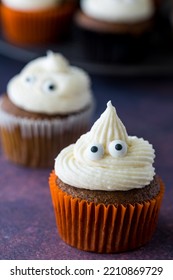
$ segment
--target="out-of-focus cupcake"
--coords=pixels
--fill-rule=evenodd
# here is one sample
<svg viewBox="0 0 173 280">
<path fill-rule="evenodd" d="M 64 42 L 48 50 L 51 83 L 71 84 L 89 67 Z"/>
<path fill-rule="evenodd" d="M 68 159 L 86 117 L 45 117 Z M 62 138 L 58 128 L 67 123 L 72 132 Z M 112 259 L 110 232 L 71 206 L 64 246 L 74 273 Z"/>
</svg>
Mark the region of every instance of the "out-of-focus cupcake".
<svg viewBox="0 0 173 280">
<path fill-rule="evenodd" d="M 28 166 L 37 167 L 42 167 L 53 166 L 53 161 L 58 152 L 63 148 L 71 143 L 74 143 L 79 137 L 82 134 L 88 130 L 90 125 L 90 120 L 92 116 L 94 103 L 90 87 L 91 85 L 89 76 L 82 69 L 69 65 L 68 61 L 61 55 L 48 52 L 47 56 L 36 59 L 27 64 L 21 72 L 10 80 L 7 87 L 7 94 L 2 95 L 0 99 L 0 127 L 2 142 L 2 147 L 7 158 L 13 162 Z"/>
<path fill-rule="evenodd" d="M 154 22 L 155 8 L 153 0 L 121 0 L 123 1 L 115 0 L 80 0 L 80 10 L 75 13 L 75 22 L 79 29 L 79 32 L 84 40 L 84 49 L 89 58 L 92 59 L 108 61 L 115 61 L 124 57 L 134 60 L 138 56 L 142 57 L 143 53 L 140 53 L 144 43 L 146 45 L 145 39 L 146 41 L 145 35 L 152 30 Z"/>
<path fill-rule="evenodd" d="M 75 0 L 22 0 L 2 0 L 2 13 L 3 33 L 6 39 L 12 43 L 19 45 L 26 45 L 46 43 L 53 42 L 57 41 L 65 37 L 68 33 L 73 14 L 77 5 Z"/>
<path fill-rule="evenodd" d="M 155 156 L 155 152 L 151 144 L 142 138 L 138 138 L 135 136 L 128 136 L 126 129 L 117 115 L 115 109 L 109 101 L 106 110 L 94 124 L 89 132 L 81 136 L 76 143 L 69 146 L 62 150 L 55 160 L 55 167 L 49 178 L 49 183 L 55 214 L 59 234 L 66 243 L 79 249 L 102 253 L 115 253 L 134 249 L 143 245 L 150 241 L 156 228 L 157 221 L 164 190 L 164 186 L 162 181 L 159 177 L 155 175 L 155 170 L 153 164 Z"/>
</svg>

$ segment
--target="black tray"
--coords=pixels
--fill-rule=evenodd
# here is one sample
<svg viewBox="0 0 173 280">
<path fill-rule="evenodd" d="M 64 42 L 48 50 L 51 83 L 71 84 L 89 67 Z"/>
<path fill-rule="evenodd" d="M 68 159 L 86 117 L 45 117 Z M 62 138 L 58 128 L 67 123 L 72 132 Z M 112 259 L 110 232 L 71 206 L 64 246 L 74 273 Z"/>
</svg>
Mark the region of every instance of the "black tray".
<svg viewBox="0 0 173 280">
<path fill-rule="evenodd" d="M 95 62 L 88 60 L 83 49 L 82 45 L 75 34 L 76 34 L 74 25 L 72 28 L 72 31 L 70 36 L 67 40 L 62 43 L 45 45 L 43 46 L 28 47 L 24 48 L 10 44 L 3 37 L 0 33 L 0 54 L 26 63 L 35 58 L 39 56 L 45 55 L 46 51 L 50 50 L 61 53 L 69 59 L 71 64 L 84 68 L 87 71 L 92 74 L 119 76 L 171 76 L 173 75 L 173 27 L 171 27 L 169 14 L 170 8 L 170 0 L 165 0 L 160 11 L 158 15 L 157 23 L 155 29 L 150 37 L 150 41 L 147 44 L 147 50 L 145 54 L 145 59 L 142 59 L 135 62 L 121 61 L 110 63 Z"/>
</svg>

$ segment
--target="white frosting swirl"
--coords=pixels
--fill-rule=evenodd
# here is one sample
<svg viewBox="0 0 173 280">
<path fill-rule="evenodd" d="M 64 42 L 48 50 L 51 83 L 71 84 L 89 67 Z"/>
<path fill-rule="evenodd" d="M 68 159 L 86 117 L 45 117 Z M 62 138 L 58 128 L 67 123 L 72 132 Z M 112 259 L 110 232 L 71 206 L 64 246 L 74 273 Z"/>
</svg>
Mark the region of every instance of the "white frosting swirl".
<svg viewBox="0 0 173 280">
<path fill-rule="evenodd" d="M 88 74 L 78 67 L 70 66 L 67 60 L 62 55 L 53 53 L 49 51 L 47 56 L 35 59 L 26 65 L 21 72 L 10 80 L 7 86 L 7 92 L 10 99 L 15 105 L 25 110 L 32 112 L 52 114 L 61 113 L 63 114 L 75 112 L 81 110 L 93 102 L 92 94 L 90 88 L 90 79 Z"/>
<path fill-rule="evenodd" d="M 89 16 L 99 20 L 104 20 L 109 22 L 120 21 L 130 22 L 138 20 L 144 20 L 150 18 L 151 18 L 154 13 L 154 6 L 153 1 L 149 0 L 81 0 L 80 4 L 81 6 L 82 11 Z"/>
<path fill-rule="evenodd" d="M 2 0 L 2 3 L 7 6 L 14 9 L 21 10 L 30 10 L 43 9 L 55 7 L 61 4 L 62 0 Z"/>
<path fill-rule="evenodd" d="M 141 188 L 149 184 L 152 180 L 155 173 L 154 167 L 152 165 L 154 161 L 155 153 L 151 144 L 142 138 L 138 138 L 135 136 L 128 136 L 125 128 L 121 121 L 118 117 L 115 109 L 109 101 L 106 110 L 95 123 L 89 132 L 81 136 L 75 144 L 73 144 L 62 150 L 55 160 L 55 173 L 62 181 L 75 187 L 89 189 L 113 191 L 114 190 L 122 190 L 124 191 L 136 188 Z M 92 157 L 90 154 L 96 154 Z M 101 145 L 103 149 L 99 149 Z"/>
</svg>

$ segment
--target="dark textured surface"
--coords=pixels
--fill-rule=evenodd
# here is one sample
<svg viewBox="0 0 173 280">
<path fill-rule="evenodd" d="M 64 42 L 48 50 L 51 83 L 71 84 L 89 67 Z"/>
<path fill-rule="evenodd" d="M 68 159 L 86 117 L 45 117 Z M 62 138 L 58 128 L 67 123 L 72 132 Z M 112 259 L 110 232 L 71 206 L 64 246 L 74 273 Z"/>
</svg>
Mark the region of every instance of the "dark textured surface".
<svg viewBox="0 0 173 280">
<path fill-rule="evenodd" d="M 151 242 L 145 246 L 137 250 L 119 254 L 98 254 L 80 251 L 67 245 L 60 239 L 56 228 L 52 204 L 48 185 L 49 169 L 30 169 L 15 165 L 7 161 L 0 150 L 0 259 L 88 259 L 88 260 L 95 259 L 117 259 L 121 260 L 136 259 L 173 259 L 173 148 L 173 81 L 168 78 L 160 78 L 153 80 L 149 79 L 122 79 L 94 76 L 92 76 L 93 88 L 97 101 L 97 106 L 95 115 L 93 121 L 105 110 L 107 101 L 111 99 L 113 104 L 116 108 L 119 116 L 124 123 L 129 134 L 144 138 L 148 140 L 154 145 L 156 152 L 156 156 L 155 165 L 157 172 L 162 178 L 166 186 L 165 194 L 159 218 L 157 229 Z M 5 92 L 7 81 L 21 69 L 24 65 L 15 61 L 4 58 L 0 56 L 0 93 Z"/>
</svg>

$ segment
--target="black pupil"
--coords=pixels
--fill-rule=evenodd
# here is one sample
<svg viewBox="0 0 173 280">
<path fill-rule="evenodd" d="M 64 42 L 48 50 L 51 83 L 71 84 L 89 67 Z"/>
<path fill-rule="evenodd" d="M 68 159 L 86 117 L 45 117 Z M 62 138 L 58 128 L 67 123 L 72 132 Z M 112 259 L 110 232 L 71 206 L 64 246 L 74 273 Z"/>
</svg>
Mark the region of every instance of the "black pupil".
<svg viewBox="0 0 173 280">
<path fill-rule="evenodd" d="M 49 90 L 55 90 L 55 88 L 56 88 L 54 84 L 51 84 L 48 86 Z"/>
<path fill-rule="evenodd" d="M 122 150 L 122 145 L 120 144 L 116 144 L 115 147 L 115 149 L 119 151 Z"/>
<path fill-rule="evenodd" d="M 98 147 L 96 146 L 92 146 L 91 148 L 91 152 L 96 153 L 98 151 Z"/>
<path fill-rule="evenodd" d="M 32 80 L 32 78 L 31 77 L 27 77 L 26 80 L 27 82 L 31 82 Z"/>
</svg>

